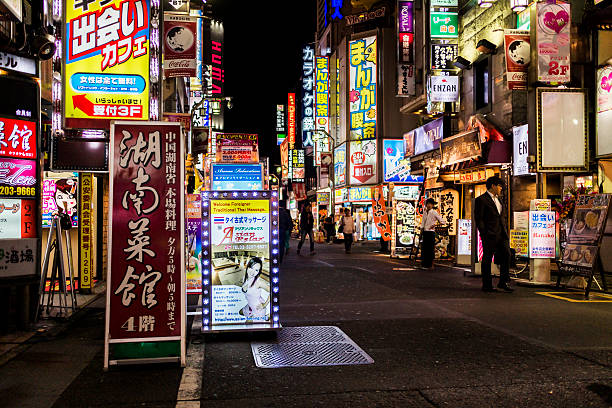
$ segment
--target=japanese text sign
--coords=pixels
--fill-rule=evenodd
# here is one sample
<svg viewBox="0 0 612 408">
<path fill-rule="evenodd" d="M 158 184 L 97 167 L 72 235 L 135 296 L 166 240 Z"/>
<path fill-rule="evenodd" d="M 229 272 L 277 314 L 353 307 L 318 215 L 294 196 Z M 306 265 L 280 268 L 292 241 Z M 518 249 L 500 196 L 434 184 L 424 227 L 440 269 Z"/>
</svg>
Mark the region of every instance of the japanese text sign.
<svg viewBox="0 0 612 408">
<path fill-rule="evenodd" d="M 529 232 L 522 230 L 510 230 L 510 247 L 516 251 L 516 255 L 518 256 L 529 257 Z"/>
<path fill-rule="evenodd" d="M 288 93 L 288 106 L 287 110 L 288 114 L 288 132 L 289 148 L 293 149 L 295 145 L 296 135 L 296 114 L 295 93 Z"/>
<path fill-rule="evenodd" d="M 388 216 L 386 213 L 385 199 L 383 193 L 383 186 L 382 185 L 371 188 L 372 202 L 372 206 L 373 216 L 374 222 L 384 241 L 390 241 L 392 236 L 391 231 L 391 227 Z"/>
<path fill-rule="evenodd" d="M 472 220 L 468 219 L 457 219 L 457 255 L 471 255 L 471 248 L 472 226 Z"/>
<path fill-rule="evenodd" d="M 350 142 L 350 185 L 369 184 L 374 184 L 377 180 L 377 145 L 376 140 L 359 140 Z"/>
<path fill-rule="evenodd" d="M 217 133 L 216 140 L 216 162 L 221 163 L 259 163 L 258 137 L 257 134 L 233 133 Z"/>
<path fill-rule="evenodd" d="M 36 217 L 36 206 L 34 200 L 24 200 L 9 198 L 0 198 L 0 239 L 36 238 L 36 232 L 35 223 Z"/>
<path fill-rule="evenodd" d="M 36 75 L 37 71 L 37 62 L 33 59 L 15 55 L 8 53 L 4 52 L 0 52 L 0 69 L 4 69 L 25 74 Z"/>
<path fill-rule="evenodd" d="M 430 11 L 430 34 L 432 38 L 458 38 L 458 13 L 454 12 L 442 12 Z"/>
<path fill-rule="evenodd" d="M 334 181 L 336 186 L 342 186 L 346 184 L 346 144 L 342 144 L 334 149 Z"/>
<path fill-rule="evenodd" d="M 111 342 L 120 339 L 172 338 L 178 340 L 184 333 L 184 218 L 183 214 L 184 200 L 183 149 L 180 124 L 165 122 L 114 122 L 111 127 L 110 207 L 109 258 L 107 300 L 107 335 Z"/>
<path fill-rule="evenodd" d="M 397 95 L 403 97 L 415 95 L 416 89 L 415 87 L 416 83 L 414 64 L 398 64 L 397 67 L 398 67 L 397 78 L 398 84 Z"/>
<path fill-rule="evenodd" d="M 315 130 L 322 130 L 329 133 L 330 129 L 329 124 L 329 58 L 324 56 L 316 56 L 316 63 L 315 88 L 315 115 L 316 117 Z"/>
<path fill-rule="evenodd" d="M 212 163 L 212 190 L 220 191 L 223 190 L 263 190 L 263 172 L 261 164 L 226 164 Z"/>
<path fill-rule="evenodd" d="M 454 69 L 453 62 L 457 59 L 458 55 L 458 44 L 445 44 L 431 43 L 431 68 L 435 70 Z"/>
<path fill-rule="evenodd" d="M 404 253 L 406 248 L 414 244 L 416 232 L 415 230 L 416 224 L 416 203 L 412 201 L 407 201 L 395 199 L 393 201 L 394 208 L 395 228 L 395 237 L 394 246 L 396 251 Z"/>
<path fill-rule="evenodd" d="M 92 209 L 93 193 L 93 178 L 91 173 L 82 173 L 80 177 L 81 185 L 80 194 L 81 192 L 80 203 L 80 220 L 79 237 L 80 249 L 79 253 L 80 275 L 80 288 L 92 288 L 93 270 L 93 233 L 94 229 Z"/>
<path fill-rule="evenodd" d="M 289 158 L 290 176 L 293 182 L 297 182 L 299 183 L 304 182 L 305 178 L 305 153 L 303 149 L 293 149 L 289 151 Z"/>
<path fill-rule="evenodd" d="M 276 132 L 280 133 L 284 133 L 286 131 L 285 116 L 285 105 L 279 104 L 281 105 L 277 105 L 276 112 Z"/>
<path fill-rule="evenodd" d="M 37 262 L 40 262 L 37 255 L 37 239 L 28 238 L 30 239 L 2 239 L 0 249 L 0 278 L 35 275 L 37 272 Z"/>
<path fill-rule="evenodd" d="M 570 8 L 570 4 L 556 0 L 554 1 L 537 3 L 536 7 L 537 19 L 536 35 L 537 45 L 537 73 L 538 81 L 548 83 L 563 83 L 570 82 L 570 31 L 571 25 Z"/>
<path fill-rule="evenodd" d="M 528 30 L 512 30 L 508 29 L 504 31 L 504 42 L 506 65 L 506 76 L 508 89 L 527 89 L 527 79 L 528 65 L 530 61 L 530 35 Z"/>
<path fill-rule="evenodd" d="M 348 189 L 348 201 L 353 203 L 356 202 L 371 202 L 372 198 L 372 192 L 370 187 L 353 187 Z"/>
<path fill-rule="evenodd" d="M 452 136 L 451 138 L 445 139 L 441 142 L 441 166 L 445 166 L 477 158 L 482 154 L 478 130 L 471 130 Z"/>
<path fill-rule="evenodd" d="M 285 138 L 281 144 L 280 147 L 281 169 L 282 179 L 289 178 L 291 175 L 289 171 L 289 156 L 288 139 Z"/>
<path fill-rule="evenodd" d="M 149 0 L 66 0 L 64 9 L 66 26 L 64 47 L 65 53 L 64 99 L 66 123 L 69 127 L 72 119 L 117 119 L 148 120 L 149 114 Z"/>
<path fill-rule="evenodd" d="M 554 258 L 556 249 L 556 230 L 555 211 L 530 211 L 529 216 L 529 258 Z"/>
<path fill-rule="evenodd" d="M 439 206 L 439 213 L 448 226 L 448 231 L 449 235 L 456 235 L 456 220 L 459 214 L 459 191 L 452 189 L 445 189 L 443 190 L 432 190 L 429 195 L 429 197 L 434 199 Z"/>
<path fill-rule="evenodd" d="M 174 15 L 165 13 L 164 18 L 164 75 L 166 78 L 181 77 L 196 77 L 197 18 L 183 15 Z"/>
<path fill-rule="evenodd" d="M 0 156 L 19 158 L 34 159 L 37 155 L 37 144 L 36 123 L 31 121 L 17 120 L 19 119 L 0 118 Z"/>
<path fill-rule="evenodd" d="M 372 36 L 361 39 L 350 41 L 349 49 L 350 85 L 349 95 L 350 135 L 350 140 L 371 139 L 376 138 L 377 132 L 377 36 Z"/>
<path fill-rule="evenodd" d="M 315 79 L 314 50 L 307 44 L 302 51 L 302 87 L 301 91 L 302 101 L 302 147 L 313 146 L 312 134 L 315 129 L 314 100 L 315 100 L 314 93 L 315 86 L 314 83 Z M 293 148 L 293 143 L 290 147 Z"/>
<path fill-rule="evenodd" d="M 9 158 L 0 158 L 0 196 L 9 197 L 27 197 L 34 198 L 38 188 L 37 162 L 34 160 L 24 160 Z"/>
</svg>

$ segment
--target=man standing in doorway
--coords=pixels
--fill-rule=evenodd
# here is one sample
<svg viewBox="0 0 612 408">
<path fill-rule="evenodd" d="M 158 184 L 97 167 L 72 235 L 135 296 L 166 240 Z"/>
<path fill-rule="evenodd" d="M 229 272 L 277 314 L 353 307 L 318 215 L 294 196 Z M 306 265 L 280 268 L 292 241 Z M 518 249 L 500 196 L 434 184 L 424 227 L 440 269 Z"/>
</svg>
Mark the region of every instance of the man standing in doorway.
<svg viewBox="0 0 612 408">
<path fill-rule="evenodd" d="M 506 215 L 503 206 L 499 197 L 502 191 L 504 184 L 500 177 L 494 176 L 488 179 L 486 183 L 487 191 L 476 199 L 474 212 L 476 225 L 481 237 L 483 248 L 483 255 L 481 265 L 482 278 L 483 282 L 482 290 L 486 292 L 494 292 L 497 290 L 492 286 L 491 265 L 493 255 L 500 268 L 500 278 L 497 286 L 499 289 L 509 293 L 513 291 L 509 284 L 509 263 L 511 254 L 509 246 L 509 238 L 506 221 Z"/>
</svg>

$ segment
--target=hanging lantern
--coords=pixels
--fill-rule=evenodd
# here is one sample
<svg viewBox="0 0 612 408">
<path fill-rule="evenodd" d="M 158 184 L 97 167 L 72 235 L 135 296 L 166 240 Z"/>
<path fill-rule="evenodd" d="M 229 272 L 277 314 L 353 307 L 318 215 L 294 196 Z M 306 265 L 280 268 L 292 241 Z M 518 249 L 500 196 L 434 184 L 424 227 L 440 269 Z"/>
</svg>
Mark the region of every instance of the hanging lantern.
<svg viewBox="0 0 612 408">
<path fill-rule="evenodd" d="M 516 13 L 518 13 L 524 10 L 528 7 L 528 4 L 529 0 L 510 0 L 510 5 L 512 10 Z"/>
<path fill-rule="evenodd" d="M 492 6 L 495 1 L 496 0 L 478 0 L 478 3 L 479 7 L 484 8 L 488 8 Z"/>
</svg>

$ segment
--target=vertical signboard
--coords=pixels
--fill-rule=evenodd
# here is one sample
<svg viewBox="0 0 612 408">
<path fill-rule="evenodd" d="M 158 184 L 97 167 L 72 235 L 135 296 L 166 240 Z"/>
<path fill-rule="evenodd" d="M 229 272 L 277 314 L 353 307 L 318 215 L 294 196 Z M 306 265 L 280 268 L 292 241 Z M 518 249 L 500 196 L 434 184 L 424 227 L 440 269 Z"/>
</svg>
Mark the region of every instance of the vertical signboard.
<svg viewBox="0 0 612 408">
<path fill-rule="evenodd" d="M 384 241 L 390 241 L 392 236 L 391 230 L 391 226 L 389 222 L 388 216 L 386 212 L 385 199 L 383 193 L 383 187 L 384 186 L 380 185 L 372 188 L 372 206 L 373 216 L 374 222 Z"/>
<path fill-rule="evenodd" d="M 91 289 L 93 286 L 93 236 L 92 211 L 93 177 L 91 173 L 81 173 L 80 178 L 81 186 L 80 193 L 80 213 L 81 217 L 79 230 L 80 238 L 79 236 L 80 250 L 79 254 L 80 274 L 80 288 L 85 289 Z"/>
<path fill-rule="evenodd" d="M 609 131 L 612 127 L 612 66 L 606 66 L 597 70 L 597 80 L 596 85 L 597 89 L 596 98 L 596 121 L 597 147 L 596 152 L 597 156 L 600 156 L 612 153 L 612 138 L 609 137 Z"/>
<path fill-rule="evenodd" d="M 410 96 L 415 95 L 415 83 L 416 85 L 415 79 L 414 64 L 398 64 L 398 70 L 397 77 L 398 83 L 397 96 Z"/>
<path fill-rule="evenodd" d="M 165 13 L 164 18 L 164 77 L 168 78 L 179 77 L 196 77 L 196 72 L 197 20 L 197 18 L 184 15 L 176 15 Z"/>
<path fill-rule="evenodd" d="M 556 246 L 556 232 L 555 211 L 529 211 L 529 258 L 555 258 Z"/>
<path fill-rule="evenodd" d="M 208 51 L 204 53 L 206 56 L 206 65 L 210 66 L 210 71 L 208 81 L 208 95 L 217 98 L 224 96 L 224 84 L 225 80 L 224 75 L 224 26 L 222 22 L 215 20 L 205 25 L 204 36 L 204 47 Z"/>
<path fill-rule="evenodd" d="M 318 131 L 313 138 L 315 143 L 315 166 L 321 166 L 321 153 L 330 152 L 330 140 L 328 136 L 330 134 L 329 115 L 329 61 L 329 57 L 317 56 L 316 61 L 315 90 L 315 130 Z"/>
<path fill-rule="evenodd" d="M 527 89 L 528 66 L 530 61 L 530 33 L 526 30 L 518 30 L 506 29 L 504 32 L 504 43 L 506 67 L 506 77 L 508 89 Z"/>
<path fill-rule="evenodd" d="M 538 58 L 537 65 L 537 73 L 538 81 L 546 83 L 563 83 L 570 82 L 570 35 L 571 27 L 570 4 L 557 0 L 552 1 L 537 3 L 536 8 L 537 23 L 536 30 L 537 54 Z"/>
<path fill-rule="evenodd" d="M 291 170 L 289 175 L 293 182 L 302 183 L 305 181 L 305 154 L 303 149 L 294 149 L 289 151 L 289 165 Z"/>
<path fill-rule="evenodd" d="M 342 186 L 346 185 L 346 143 L 336 147 L 334 151 L 334 184 L 337 186 Z"/>
<path fill-rule="evenodd" d="M 285 105 L 281 105 L 277 105 L 276 112 L 276 122 L 277 144 L 279 147 L 286 137 Z"/>
<path fill-rule="evenodd" d="M 282 179 L 285 179 L 290 177 L 291 175 L 289 171 L 289 156 L 288 139 L 285 139 L 281 144 L 280 148 L 281 164 L 281 169 Z"/>
<path fill-rule="evenodd" d="M 289 148 L 294 150 L 296 138 L 296 115 L 295 108 L 296 110 L 295 99 L 295 93 L 288 93 L 288 106 L 287 110 L 288 114 L 288 132 Z"/>
<path fill-rule="evenodd" d="M 165 122 L 114 122 L 111 128 L 110 218 L 105 353 L 105 367 L 116 363 L 116 358 L 110 355 L 110 345 L 117 347 L 118 343 L 156 341 L 180 341 L 180 354 L 177 349 L 177 360 L 184 364 L 185 340 L 185 307 L 184 242 L 185 236 L 184 209 L 184 156 L 180 124 Z"/>
<path fill-rule="evenodd" d="M 349 46 L 349 54 L 350 74 L 349 104 L 350 140 L 372 139 L 377 137 L 377 36 L 371 36 L 364 38 L 350 41 Z"/>
<path fill-rule="evenodd" d="M 307 44 L 302 51 L 302 87 L 301 91 L 302 101 L 302 147 L 314 146 L 312 136 L 314 129 L 315 131 L 314 114 L 314 75 L 315 71 L 314 58 L 314 50 Z"/>
<path fill-rule="evenodd" d="M 64 1 L 65 25 L 64 62 L 63 93 L 64 113 L 67 127 L 96 128 L 108 128 L 109 121 L 113 119 L 149 120 L 149 50 L 150 40 L 149 25 L 150 0 L 69 1 Z"/>
<path fill-rule="evenodd" d="M 189 194 L 185 197 L 187 201 L 186 205 L 187 215 L 186 213 L 187 232 L 187 260 L 186 283 L 186 293 L 191 294 L 201 294 L 202 289 L 201 246 L 202 245 L 201 234 L 202 221 L 201 214 L 201 194 Z"/>
<path fill-rule="evenodd" d="M 398 33 L 398 45 L 397 92 L 397 96 L 410 96 L 415 94 L 414 56 L 414 20 L 413 13 L 414 5 L 412 1 L 398 1 L 397 7 L 398 7 L 397 23 Z"/>
<path fill-rule="evenodd" d="M 376 140 L 359 140 L 350 142 L 350 185 L 371 184 L 376 183 L 377 179 L 377 157 Z"/>
<path fill-rule="evenodd" d="M 202 249 L 204 256 L 202 262 L 203 280 L 203 331 L 212 331 L 222 328 L 226 330 L 247 330 L 279 327 L 279 279 L 278 256 L 278 221 L 277 210 L 278 204 L 276 192 L 262 191 L 248 192 L 236 191 L 233 193 L 222 196 L 209 192 L 202 192 L 202 216 L 206 226 L 202 232 Z"/>
<path fill-rule="evenodd" d="M 529 154 L 528 147 L 528 124 L 520 126 L 513 127 L 513 142 L 514 146 L 513 159 L 513 175 L 516 176 L 530 174 L 529 169 L 529 165 L 527 159 Z"/>
</svg>

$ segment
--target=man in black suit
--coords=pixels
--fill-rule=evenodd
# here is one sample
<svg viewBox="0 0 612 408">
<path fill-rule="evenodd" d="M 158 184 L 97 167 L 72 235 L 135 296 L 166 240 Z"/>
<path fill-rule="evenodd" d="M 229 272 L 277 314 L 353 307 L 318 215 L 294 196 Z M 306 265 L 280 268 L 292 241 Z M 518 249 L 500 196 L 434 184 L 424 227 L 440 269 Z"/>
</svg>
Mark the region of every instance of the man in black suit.
<svg viewBox="0 0 612 408">
<path fill-rule="evenodd" d="M 482 290 L 486 292 L 493 292 L 498 291 L 492 286 L 491 267 L 491 263 L 493 256 L 500 269 L 500 278 L 498 284 L 499 289 L 509 293 L 514 290 L 509 286 L 509 263 L 511 254 L 509 246 L 509 237 L 506 222 L 506 217 L 504 209 L 499 196 L 504 186 L 503 182 L 499 176 L 493 176 L 488 179 L 486 183 L 487 191 L 475 200 L 475 222 L 481 237 L 483 248 L 483 257 L 481 263 L 481 268 L 483 284 Z"/>
</svg>

